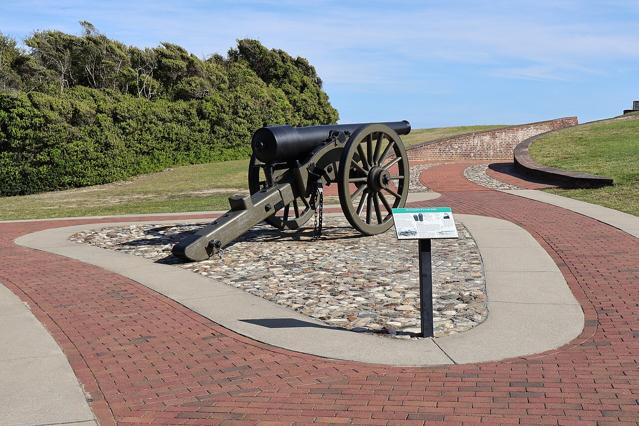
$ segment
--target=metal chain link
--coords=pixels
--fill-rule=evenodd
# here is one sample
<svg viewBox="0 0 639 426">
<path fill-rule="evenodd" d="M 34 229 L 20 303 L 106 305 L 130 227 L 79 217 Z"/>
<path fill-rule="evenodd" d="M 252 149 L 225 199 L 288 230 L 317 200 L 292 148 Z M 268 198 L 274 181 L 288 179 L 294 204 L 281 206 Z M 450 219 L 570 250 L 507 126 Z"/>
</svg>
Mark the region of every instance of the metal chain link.
<svg viewBox="0 0 639 426">
<path fill-rule="evenodd" d="M 323 224 L 323 188 L 321 184 L 317 187 L 317 194 L 319 202 L 316 213 L 315 227 L 314 232 L 313 240 L 318 240 L 321 236 Z"/>
<path fill-rule="evenodd" d="M 315 191 L 311 196 L 310 201 L 310 207 L 315 211 L 314 220 L 314 227 L 312 239 L 314 241 L 318 240 L 321 236 L 322 229 L 323 223 L 323 188 L 320 182 L 317 187 Z"/>
</svg>

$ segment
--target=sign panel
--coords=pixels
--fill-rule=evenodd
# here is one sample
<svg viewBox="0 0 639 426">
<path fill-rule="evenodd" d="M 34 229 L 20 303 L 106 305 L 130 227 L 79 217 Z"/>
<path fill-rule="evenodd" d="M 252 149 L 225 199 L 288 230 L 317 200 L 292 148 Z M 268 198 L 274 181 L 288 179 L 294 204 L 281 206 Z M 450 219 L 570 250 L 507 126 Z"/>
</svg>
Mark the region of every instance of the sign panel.
<svg viewBox="0 0 639 426">
<path fill-rule="evenodd" d="M 438 207 L 434 208 L 404 208 L 392 209 L 394 220 L 394 224 L 398 239 L 435 239 L 458 238 L 458 234 L 455 225 L 451 208 L 445 207 Z"/>
</svg>

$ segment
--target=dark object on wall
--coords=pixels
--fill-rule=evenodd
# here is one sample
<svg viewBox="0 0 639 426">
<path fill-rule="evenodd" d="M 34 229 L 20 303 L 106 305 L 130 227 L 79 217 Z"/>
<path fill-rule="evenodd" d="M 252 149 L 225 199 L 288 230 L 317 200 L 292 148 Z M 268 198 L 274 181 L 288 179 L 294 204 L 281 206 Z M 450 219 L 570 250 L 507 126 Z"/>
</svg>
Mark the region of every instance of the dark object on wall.
<svg viewBox="0 0 639 426">
<path fill-rule="evenodd" d="M 207 259 L 260 222 L 265 221 L 279 229 L 299 229 L 317 212 L 321 231 L 322 187 L 334 183 L 338 185 L 340 204 L 349 223 L 364 235 L 375 235 L 386 231 L 393 225 L 392 208 L 402 208 L 406 202 L 409 184 L 409 165 L 406 151 L 399 135 L 409 134 L 411 128 L 408 121 L 375 124 L 370 123 L 300 127 L 274 126 L 257 129 L 252 138 L 253 153 L 249 166 L 248 176 L 250 196 L 235 195 L 229 198 L 230 210 L 211 224 L 188 236 L 173 247 L 175 256 L 195 261 Z"/>
<path fill-rule="evenodd" d="M 628 110 L 624 110 L 624 114 L 632 113 L 635 112 L 639 112 L 639 101 L 635 101 L 634 100 L 632 109 Z"/>
</svg>

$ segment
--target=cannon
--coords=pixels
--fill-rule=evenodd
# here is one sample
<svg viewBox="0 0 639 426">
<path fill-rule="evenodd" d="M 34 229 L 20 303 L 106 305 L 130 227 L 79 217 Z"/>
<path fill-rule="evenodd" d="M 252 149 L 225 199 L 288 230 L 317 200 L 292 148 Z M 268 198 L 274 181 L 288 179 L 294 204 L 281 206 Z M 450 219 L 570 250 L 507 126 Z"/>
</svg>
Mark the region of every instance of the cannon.
<svg viewBox="0 0 639 426">
<path fill-rule="evenodd" d="M 386 232 L 393 224 L 392 208 L 404 207 L 408 195 L 409 183 L 409 164 L 404 146 L 399 135 L 407 135 L 411 129 L 409 121 L 309 126 L 305 127 L 269 126 L 260 128 L 252 135 L 252 154 L 248 171 L 249 195 L 234 195 L 229 198 L 230 210 L 196 232 L 187 236 L 173 247 L 173 255 L 196 262 L 209 258 L 263 220 L 279 229 L 299 229 L 317 213 L 321 233 L 322 193 L 324 185 L 337 184 L 340 203 L 345 216 L 351 225 L 365 236 Z"/>
</svg>

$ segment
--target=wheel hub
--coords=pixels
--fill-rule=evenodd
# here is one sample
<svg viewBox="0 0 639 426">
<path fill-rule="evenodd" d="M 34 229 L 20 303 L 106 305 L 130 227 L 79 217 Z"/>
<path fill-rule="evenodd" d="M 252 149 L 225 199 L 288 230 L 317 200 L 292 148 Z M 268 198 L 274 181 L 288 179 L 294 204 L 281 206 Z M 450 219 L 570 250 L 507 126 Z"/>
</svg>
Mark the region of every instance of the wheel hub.
<svg viewBox="0 0 639 426">
<path fill-rule="evenodd" d="M 387 188 L 391 180 L 390 177 L 390 173 L 386 170 L 378 166 L 374 166 L 369 172 L 368 187 L 376 191 L 379 191 L 384 188 Z"/>
</svg>

